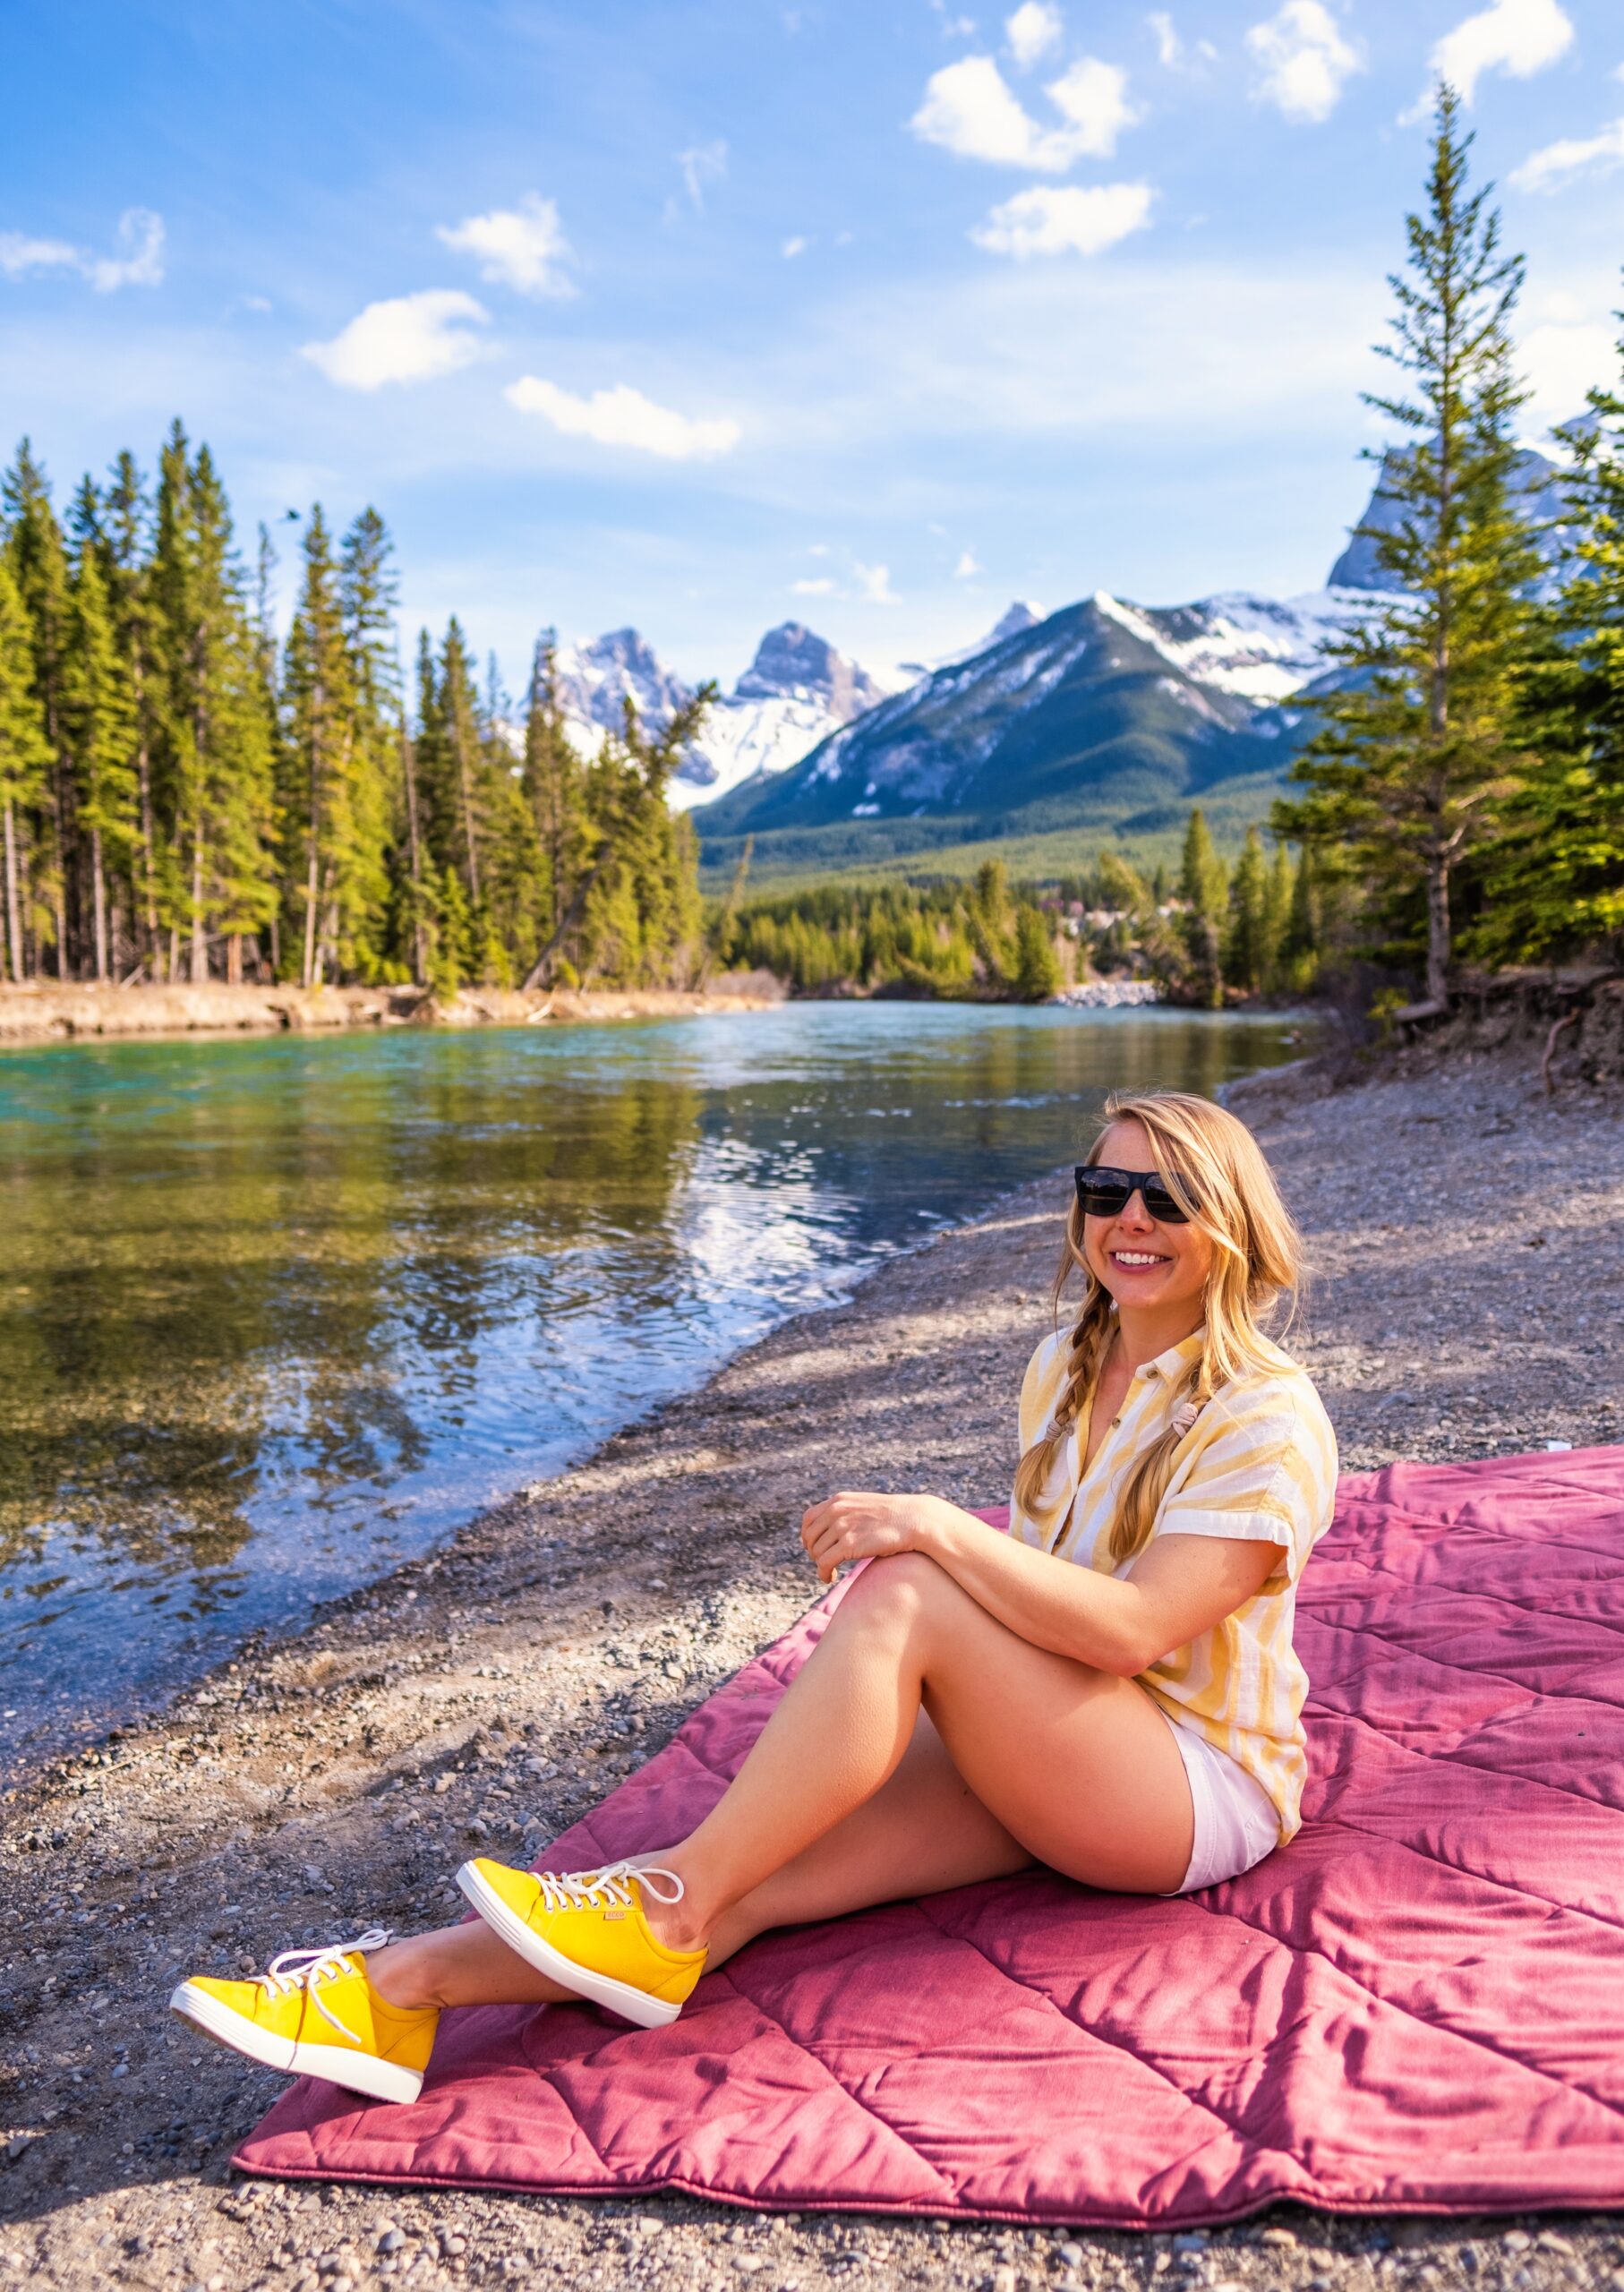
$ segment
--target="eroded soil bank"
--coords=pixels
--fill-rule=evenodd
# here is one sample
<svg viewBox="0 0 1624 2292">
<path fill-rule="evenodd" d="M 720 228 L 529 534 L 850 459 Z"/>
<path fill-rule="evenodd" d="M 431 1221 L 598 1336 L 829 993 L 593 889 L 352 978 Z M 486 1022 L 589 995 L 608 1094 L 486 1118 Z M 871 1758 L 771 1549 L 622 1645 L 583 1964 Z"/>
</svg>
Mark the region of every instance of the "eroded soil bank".
<svg viewBox="0 0 1624 2292">
<path fill-rule="evenodd" d="M 171 1982 L 185 1970 L 253 1971 L 280 1946 L 456 1914 L 449 1873 L 471 1850 L 518 1858 L 662 1742 L 690 1707 L 816 1595 L 794 1530 L 808 1499 L 840 1483 L 928 1487 L 966 1503 L 999 1498 L 1013 1465 L 1013 1397 L 1028 1352 L 1044 1329 L 1064 1184 L 1048 1179 L 876 1274 L 847 1304 L 789 1324 L 564 1477 L 515 1496 L 441 1553 L 333 1608 L 296 1640 L 251 1647 L 176 1705 L 9 1797 L 1 1858 L 0 2282 L 179 2288 L 299 2287 L 397 2279 L 418 2287 L 525 2280 L 789 2288 L 944 2282 L 1008 2292 L 1042 2286 L 1218 2285 L 1375 2292 L 1403 2286 L 1624 2287 L 1624 2217 L 1500 2222 L 1329 2221 L 1286 2207 L 1262 2223 L 1195 2238 L 1017 2231 L 812 2216 L 748 2219 L 687 2200 L 597 2202 L 235 2183 L 225 2159 L 281 2082 L 193 2041 L 162 2009 Z M 1349 1466 L 1624 1440 L 1624 1138 L 1618 1099 L 1571 1085 L 1547 1102 L 1528 1059 L 1469 1058 L 1329 1093 L 1312 1070 L 1253 1079 L 1234 1101 L 1260 1131 L 1308 1233 L 1319 1273 L 1299 1344 L 1320 1379 Z"/>
<path fill-rule="evenodd" d="M 408 1025 L 466 1027 L 604 1022 L 636 1017 L 671 1017 L 768 1007 L 783 999 L 782 989 L 767 973 L 749 973 L 700 990 L 654 989 L 551 991 L 468 988 L 443 998 L 417 987 L 302 988 L 289 986 L 166 985 L 103 986 L 45 982 L 0 986 L 0 1042 L 184 1034 L 335 1031 Z"/>
</svg>

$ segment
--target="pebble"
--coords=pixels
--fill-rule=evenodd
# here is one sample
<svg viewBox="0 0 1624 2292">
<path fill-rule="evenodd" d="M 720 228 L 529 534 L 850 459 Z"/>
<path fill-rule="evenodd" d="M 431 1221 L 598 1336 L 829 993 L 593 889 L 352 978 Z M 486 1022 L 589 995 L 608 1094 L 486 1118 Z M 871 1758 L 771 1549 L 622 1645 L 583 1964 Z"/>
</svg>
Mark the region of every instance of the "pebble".
<svg viewBox="0 0 1624 2292">
<path fill-rule="evenodd" d="M 1504 2249 L 1515 2253 L 1522 2253 L 1531 2248 L 1534 2240 L 1527 2233 L 1518 2228 L 1513 2228 L 1505 2233 L 1501 2240 Z"/>
</svg>

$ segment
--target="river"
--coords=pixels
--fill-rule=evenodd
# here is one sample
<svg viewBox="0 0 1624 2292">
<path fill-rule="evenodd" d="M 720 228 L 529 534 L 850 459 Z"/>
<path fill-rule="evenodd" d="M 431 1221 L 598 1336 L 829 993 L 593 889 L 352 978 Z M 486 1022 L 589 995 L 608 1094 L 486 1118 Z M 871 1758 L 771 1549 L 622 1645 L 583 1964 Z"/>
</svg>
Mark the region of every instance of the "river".
<svg viewBox="0 0 1624 2292">
<path fill-rule="evenodd" d="M 447 1535 L 491 1498 L 557 1470 L 793 1312 L 834 1301 L 876 1260 L 982 1209 L 996 1192 L 1073 1157 L 1108 1087 L 1158 1082 L 1200 1089 L 1297 1054 L 1298 1026 L 1290 1019 L 951 1005 L 797 1004 L 765 1013 L 598 1027 L 81 1044 L 0 1053 L 0 1759 L 17 1759 L 98 1729 L 217 1659 L 255 1627 L 277 1628 Z"/>
</svg>

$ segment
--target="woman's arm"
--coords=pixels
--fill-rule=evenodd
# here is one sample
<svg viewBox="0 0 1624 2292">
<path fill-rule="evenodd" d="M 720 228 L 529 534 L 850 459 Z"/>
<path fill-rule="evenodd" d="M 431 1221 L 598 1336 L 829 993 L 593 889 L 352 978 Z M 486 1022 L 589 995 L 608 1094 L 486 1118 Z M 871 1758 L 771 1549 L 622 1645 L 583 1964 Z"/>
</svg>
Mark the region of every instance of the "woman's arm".
<svg viewBox="0 0 1624 2292">
<path fill-rule="evenodd" d="M 1124 1578 L 1114 1578 L 1019 1544 L 959 1508 L 936 1498 L 843 1492 L 810 1509 L 802 1522 L 803 1541 L 826 1582 L 847 1562 L 912 1550 L 936 1561 L 987 1611 L 1030 1643 L 1118 1675 L 1133 1676 L 1201 1635 L 1253 1596 L 1281 1562 L 1286 1534 L 1282 1523 L 1282 1543 L 1173 1533 L 1153 1539 Z"/>
</svg>

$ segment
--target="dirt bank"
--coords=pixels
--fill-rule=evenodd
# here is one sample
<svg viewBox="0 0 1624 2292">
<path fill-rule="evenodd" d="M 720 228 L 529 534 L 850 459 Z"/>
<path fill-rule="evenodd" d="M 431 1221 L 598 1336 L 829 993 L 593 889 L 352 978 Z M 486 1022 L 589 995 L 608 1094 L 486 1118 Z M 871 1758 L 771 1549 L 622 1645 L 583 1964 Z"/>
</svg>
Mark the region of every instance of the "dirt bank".
<svg viewBox="0 0 1624 2292">
<path fill-rule="evenodd" d="M 525 991 L 471 987 L 441 999 L 419 988 L 326 988 L 134 985 L 125 988 L 43 982 L 0 986 L 0 1042 L 89 1037 L 161 1036 L 192 1033 L 309 1031 L 416 1025 L 466 1027 L 602 1022 L 636 1017 L 669 1017 L 767 1007 L 783 999 L 782 988 L 767 973 L 755 972 L 714 982 L 703 991 L 654 989 Z"/>
<path fill-rule="evenodd" d="M 337 1606 L 295 1640 L 252 1647 L 173 1707 L 11 1797 L 1 1859 L 0 2284 L 296 2288 L 396 2278 L 418 2287 L 549 2279 L 571 2287 L 643 2280 L 712 2288 L 750 2274 L 768 2288 L 939 2282 L 996 2292 L 1166 2284 L 1378 2292 L 1471 2282 L 1511 2292 L 1624 2285 L 1624 2219 L 1327 2222 L 1294 2207 L 1209 2238 L 1032 2233 L 815 2217 L 748 2219 L 685 2199 L 601 2202 L 234 2184 L 225 2159 L 281 2082 L 197 2044 L 161 2006 L 179 1971 L 257 1968 L 271 1951 L 377 1921 L 405 1926 L 455 1913 L 449 1874 L 471 1847 L 514 1858 L 562 1826 L 669 1733 L 689 1707 L 815 1595 L 793 1530 L 808 1496 L 851 1477 L 983 1501 L 1005 1489 L 1013 1458 L 1013 1398 L 1028 1351 L 1044 1327 L 1064 1183 L 1047 1179 L 877 1274 L 848 1305 L 790 1324 L 569 1475 L 515 1496 L 443 1552 Z M 1529 1067 L 1482 1061 L 1327 1094 L 1312 1072 L 1256 1082 L 1235 1094 L 1279 1166 L 1320 1269 L 1301 1346 L 1321 1380 L 1350 1466 L 1624 1439 L 1624 1137 L 1618 1100 L 1571 1089 L 1547 1104 Z"/>
</svg>

